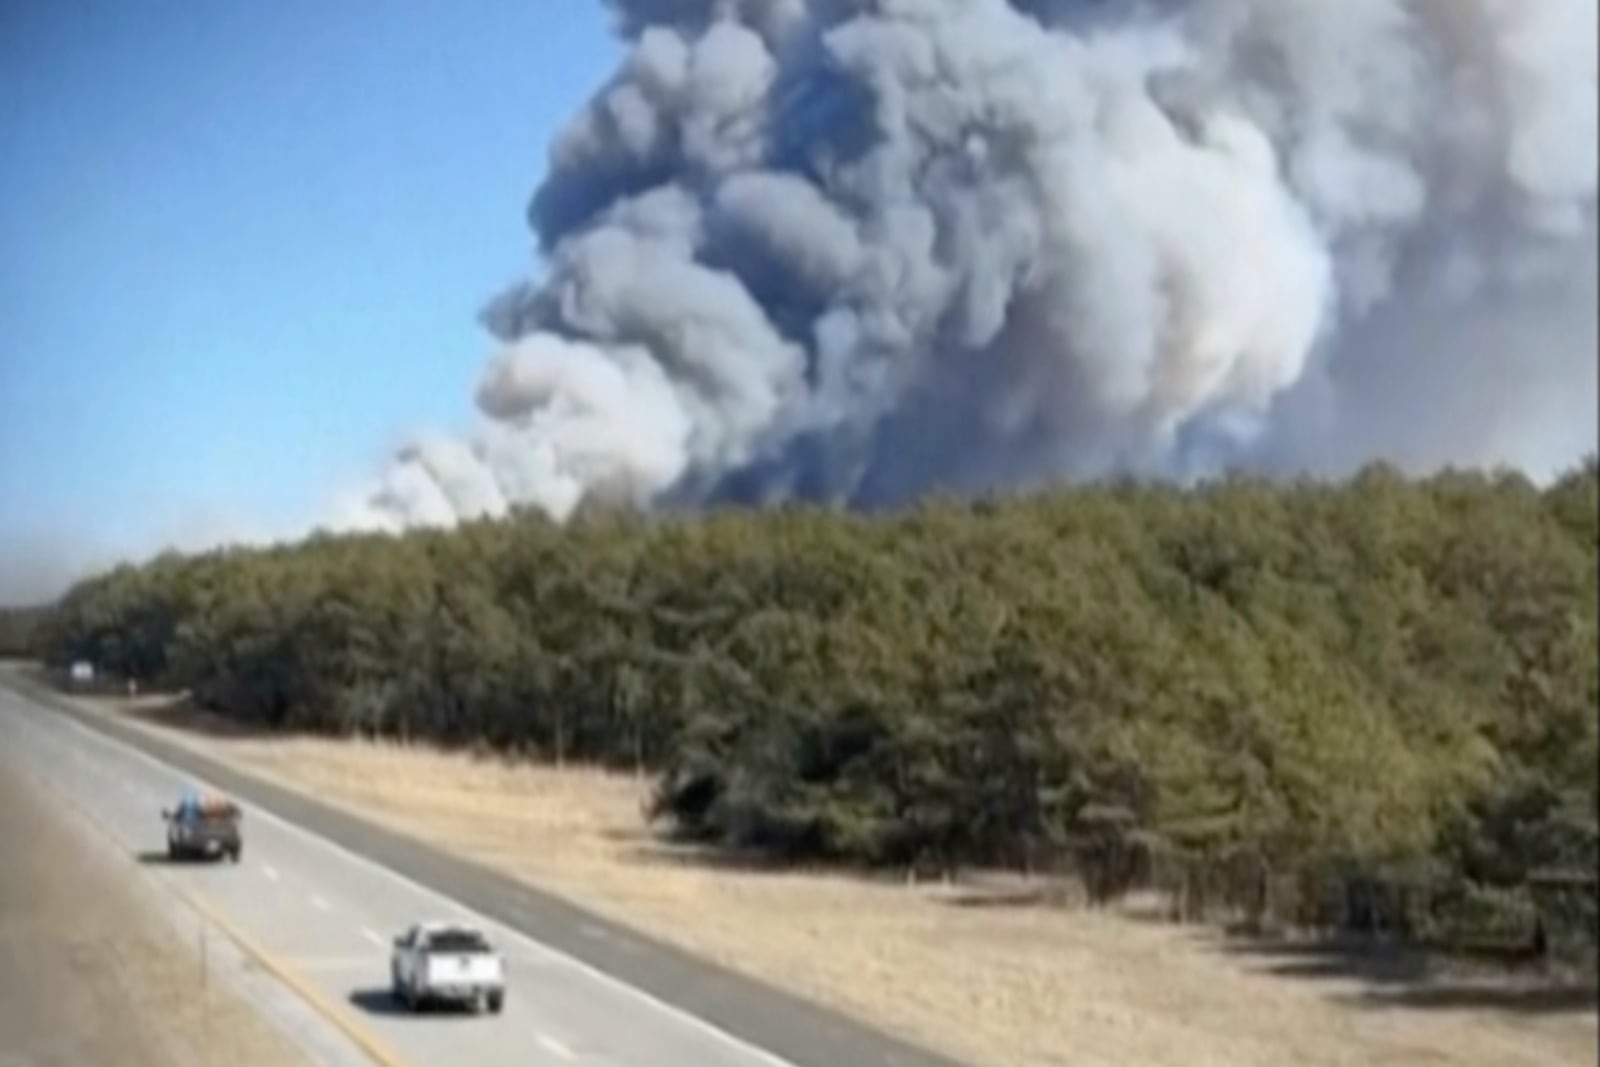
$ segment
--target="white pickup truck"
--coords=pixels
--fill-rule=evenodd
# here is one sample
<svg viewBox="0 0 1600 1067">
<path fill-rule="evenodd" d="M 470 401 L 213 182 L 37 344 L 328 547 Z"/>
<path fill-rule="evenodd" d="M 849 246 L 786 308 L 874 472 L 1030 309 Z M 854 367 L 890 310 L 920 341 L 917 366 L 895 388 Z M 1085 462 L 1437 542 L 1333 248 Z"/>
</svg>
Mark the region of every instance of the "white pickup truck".
<svg viewBox="0 0 1600 1067">
<path fill-rule="evenodd" d="M 500 1013 L 505 997 L 505 972 L 503 960 L 480 930 L 457 923 L 445 922 L 418 923 L 395 939 L 391 962 L 392 989 L 395 997 L 414 1012 L 427 1003 L 440 1001 L 471 1005 L 476 1010 Z"/>
</svg>

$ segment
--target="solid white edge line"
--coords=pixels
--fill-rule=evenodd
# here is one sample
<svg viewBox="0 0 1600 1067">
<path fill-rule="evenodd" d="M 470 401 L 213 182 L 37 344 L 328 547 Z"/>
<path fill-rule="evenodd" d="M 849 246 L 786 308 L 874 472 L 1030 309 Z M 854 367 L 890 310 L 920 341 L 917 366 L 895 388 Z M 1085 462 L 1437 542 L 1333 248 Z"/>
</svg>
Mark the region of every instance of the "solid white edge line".
<svg viewBox="0 0 1600 1067">
<path fill-rule="evenodd" d="M 252 802 L 246 805 L 261 818 L 401 884 L 424 896 L 458 910 L 487 925 L 498 927 L 511 937 L 569 966 L 600 984 L 627 995 L 707 1036 L 773 1067 L 799 1067 L 793 1063 L 748 1042 L 687 1011 L 662 1000 L 650 993 L 608 974 L 578 958 L 539 941 L 530 935 L 497 921 L 409 877 L 288 820 Z M 95 729 L 68 715 L 54 714 L 67 725 L 102 745 L 127 752 L 166 774 L 192 778 L 204 787 L 226 792 L 200 776 L 166 763 L 141 749 Z M 279 786 L 292 795 L 298 791 L 286 786 Z M 105 714 L 85 709 L 85 715 Z M 37 700 L 30 703 L 43 707 Z"/>
</svg>

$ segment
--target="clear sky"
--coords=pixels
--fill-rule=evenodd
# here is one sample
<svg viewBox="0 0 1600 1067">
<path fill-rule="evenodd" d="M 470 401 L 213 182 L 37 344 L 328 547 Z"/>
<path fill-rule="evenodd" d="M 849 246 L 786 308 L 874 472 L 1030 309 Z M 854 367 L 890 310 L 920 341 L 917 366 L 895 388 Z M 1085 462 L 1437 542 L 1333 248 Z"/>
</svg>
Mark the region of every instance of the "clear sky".
<svg viewBox="0 0 1600 1067">
<path fill-rule="evenodd" d="M 376 467 L 386 451 L 416 427 L 465 425 L 478 369 L 489 351 L 474 316 L 490 294 L 534 267 L 533 238 L 523 216 L 555 132 L 612 69 L 617 51 L 598 0 L 250 0 L 9 0 L 0 7 L 0 602 L 34 596 L 60 572 L 118 552 L 144 553 L 172 539 L 193 544 L 221 534 L 293 532 L 318 516 L 332 491 Z"/>
</svg>

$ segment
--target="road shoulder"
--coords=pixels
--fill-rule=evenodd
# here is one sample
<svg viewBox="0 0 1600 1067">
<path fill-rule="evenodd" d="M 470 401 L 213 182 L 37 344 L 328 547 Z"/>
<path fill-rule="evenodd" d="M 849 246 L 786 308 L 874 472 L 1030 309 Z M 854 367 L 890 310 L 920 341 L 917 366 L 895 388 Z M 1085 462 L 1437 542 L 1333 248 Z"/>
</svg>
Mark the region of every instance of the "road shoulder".
<svg viewBox="0 0 1600 1067">
<path fill-rule="evenodd" d="M 132 864 L 113 855 L 100 838 L 43 785 L 0 758 L 0 843 L 6 858 L 0 865 L 0 1061 L 67 1067 L 117 1064 L 124 1067 L 314 1067 L 315 1062 L 246 1003 L 228 972 L 239 965 L 198 922 L 175 924 L 156 890 Z"/>
</svg>

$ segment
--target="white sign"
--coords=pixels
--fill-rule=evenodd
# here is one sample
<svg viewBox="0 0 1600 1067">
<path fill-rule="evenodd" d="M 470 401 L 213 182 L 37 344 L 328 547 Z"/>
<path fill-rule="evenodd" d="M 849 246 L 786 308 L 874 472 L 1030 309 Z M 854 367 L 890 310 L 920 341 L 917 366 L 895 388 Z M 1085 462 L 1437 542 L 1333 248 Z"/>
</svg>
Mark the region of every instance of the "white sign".
<svg viewBox="0 0 1600 1067">
<path fill-rule="evenodd" d="M 93 665 L 87 661 L 74 661 L 71 667 L 71 677 L 74 682 L 82 683 L 92 682 L 94 675 Z"/>
</svg>

